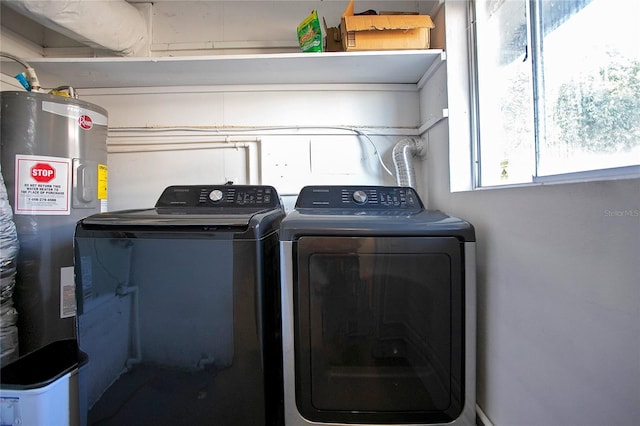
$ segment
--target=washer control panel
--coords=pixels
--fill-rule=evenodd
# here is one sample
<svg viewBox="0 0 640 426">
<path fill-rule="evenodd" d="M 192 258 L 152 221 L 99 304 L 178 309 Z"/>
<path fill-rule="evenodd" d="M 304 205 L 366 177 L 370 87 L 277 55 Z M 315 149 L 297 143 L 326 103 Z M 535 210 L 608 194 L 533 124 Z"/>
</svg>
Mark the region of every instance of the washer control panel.
<svg viewBox="0 0 640 426">
<path fill-rule="evenodd" d="M 165 189 L 156 204 L 156 208 L 213 208 L 217 207 L 234 208 L 274 208 L 280 205 L 279 198 L 275 189 L 270 186 L 248 185 L 207 185 L 203 186 L 189 185 L 182 186 L 171 186 Z"/>
<path fill-rule="evenodd" d="M 422 202 L 413 188 L 409 187 L 367 186 L 308 186 L 301 190 L 296 203 L 296 208 L 318 208 L 352 210 L 400 211 L 409 212 L 419 211 L 423 209 Z"/>
</svg>

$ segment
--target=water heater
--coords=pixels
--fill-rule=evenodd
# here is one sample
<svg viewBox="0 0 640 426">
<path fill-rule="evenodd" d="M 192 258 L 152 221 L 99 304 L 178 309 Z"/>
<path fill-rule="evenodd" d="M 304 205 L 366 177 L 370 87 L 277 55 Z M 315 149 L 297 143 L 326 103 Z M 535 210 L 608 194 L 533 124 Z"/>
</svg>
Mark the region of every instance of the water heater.
<svg viewBox="0 0 640 426">
<path fill-rule="evenodd" d="M 14 300 L 18 312 L 19 348 L 21 356 L 54 341 L 75 338 L 75 290 L 73 270 L 73 237 L 76 222 L 84 217 L 106 210 L 107 192 L 107 156 L 106 147 L 108 112 L 102 108 L 81 100 L 43 93 L 0 91 L 1 108 L 0 121 L 1 135 L 0 144 L 1 168 L 13 212 L 20 248 L 17 259 L 17 270 Z"/>
</svg>

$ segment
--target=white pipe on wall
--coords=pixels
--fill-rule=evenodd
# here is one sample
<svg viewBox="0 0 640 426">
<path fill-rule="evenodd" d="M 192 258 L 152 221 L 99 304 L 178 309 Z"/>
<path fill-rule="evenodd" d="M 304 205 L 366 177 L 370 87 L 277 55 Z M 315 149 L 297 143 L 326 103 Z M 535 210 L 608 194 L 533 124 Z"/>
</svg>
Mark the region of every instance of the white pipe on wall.
<svg viewBox="0 0 640 426">
<path fill-rule="evenodd" d="M 135 7 L 123 0 L 97 0 L 91 1 L 73 0 L 40 1 L 32 0 L 15 0 L 6 2 L 7 6 L 43 25 L 68 37 L 94 48 L 108 50 L 123 56 L 141 55 L 145 49 L 148 55 L 149 42 L 147 22 L 140 11 Z"/>
<path fill-rule="evenodd" d="M 246 170 L 250 184 L 261 184 L 260 173 L 261 162 L 260 153 L 259 140 L 251 141 L 232 141 L 227 139 L 225 142 L 217 141 L 177 143 L 175 142 L 150 144 L 152 143 L 130 143 L 108 144 L 107 150 L 108 154 L 124 154 L 150 152 L 165 152 L 189 150 L 228 149 L 242 149 L 246 150 L 246 157 L 247 161 Z"/>
</svg>

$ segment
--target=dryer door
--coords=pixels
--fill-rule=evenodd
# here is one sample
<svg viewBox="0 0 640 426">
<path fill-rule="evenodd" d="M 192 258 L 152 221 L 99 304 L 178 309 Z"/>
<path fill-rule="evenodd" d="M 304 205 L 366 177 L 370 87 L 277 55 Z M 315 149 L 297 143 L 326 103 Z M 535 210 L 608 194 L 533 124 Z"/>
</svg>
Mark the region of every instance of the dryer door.
<svg viewBox="0 0 640 426">
<path fill-rule="evenodd" d="M 464 394 L 463 365 L 464 346 L 463 245 L 453 237 L 301 237 L 296 244 L 297 268 L 294 296 L 296 371 L 296 400 L 299 412 L 310 421 L 345 423 L 422 423 L 449 422 L 458 417 L 462 410 Z"/>
</svg>

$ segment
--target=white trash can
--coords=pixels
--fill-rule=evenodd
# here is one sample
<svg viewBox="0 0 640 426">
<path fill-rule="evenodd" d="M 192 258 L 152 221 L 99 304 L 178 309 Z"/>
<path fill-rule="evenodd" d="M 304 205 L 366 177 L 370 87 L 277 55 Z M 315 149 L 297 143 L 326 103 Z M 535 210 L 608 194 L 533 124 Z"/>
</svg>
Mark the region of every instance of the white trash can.
<svg viewBox="0 0 640 426">
<path fill-rule="evenodd" d="M 79 400 L 78 375 L 79 365 L 86 363 L 86 355 L 79 350 L 76 340 L 60 340 L 52 343 L 24 356 L 4 367 L 0 372 L 0 426 L 79 426 Z"/>
</svg>

